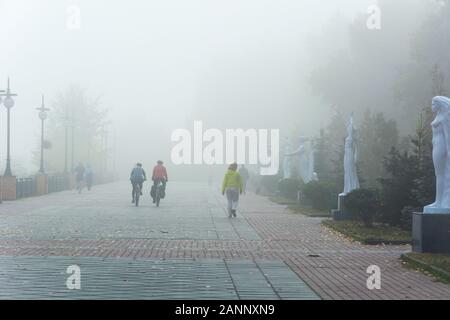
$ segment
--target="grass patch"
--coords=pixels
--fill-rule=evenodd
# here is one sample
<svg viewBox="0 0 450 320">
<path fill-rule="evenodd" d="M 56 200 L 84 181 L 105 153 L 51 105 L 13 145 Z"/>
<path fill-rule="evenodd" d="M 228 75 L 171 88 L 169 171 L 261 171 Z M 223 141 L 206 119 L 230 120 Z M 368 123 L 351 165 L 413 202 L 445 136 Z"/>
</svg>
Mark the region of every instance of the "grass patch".
<svg viewBox="0 0 450 320">
<path fill-rule="evenodd" d="M 268 197 L 272 202 L 282 205 L 286 205 L 290 211 L 294 213 L 298 213 L 311 217 L 330 217 L 331 215 L 332 214 L 326 212 L 323 210 L 319 210 L 306 206 L 299 206 L 296 200 L 291 199 L 278 195 L 273 195 Z"/>
<path fill-rule="evenodd" d="M 366 227 L 362 222 L 350 220 L 343 221 L 325 220 L 322 224 L 351 238 L 363 244 L 375 245 L 380 244 L 410 244 L 412 240 L 411 236 L 411 232 L 406 231 L 399 228 L 375 223 L 373 227 Z"/>
<path fill-rule="evenodd" d="M 406 266 L 420 271 L 426 274 L 435 277 L 439 281 L 445 283 L 450 283 L 450 254 L 440 254 L 418 253 L 406 253 L 401 256 L 402 261 L 406 262 Z"/>
<path fill-rule="evenodd" d="M 277 195 L 272 195 L 274 196 L 269 196 L 269 200 L 271 200 L 271 201 L 281 205 L 296 205 L 297 203 L 297 201 L 292 199 L 290 199 Z"/>
<path fill-rule="evenodd" d="M 323 210 L 318 210 L 310 207 L 306 207 L 295 205 L 288 205 L 288 209 L 294 213 L 299 213 L 305 215 L 309 217 L 331 217 L 331 213 Z"/>
</svg>

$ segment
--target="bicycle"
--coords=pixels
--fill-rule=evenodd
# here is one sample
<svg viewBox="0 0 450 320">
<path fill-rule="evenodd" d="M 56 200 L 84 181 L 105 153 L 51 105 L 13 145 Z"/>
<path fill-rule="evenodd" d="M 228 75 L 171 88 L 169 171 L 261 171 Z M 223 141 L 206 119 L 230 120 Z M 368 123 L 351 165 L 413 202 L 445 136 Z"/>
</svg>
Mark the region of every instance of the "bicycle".
<svg viewBox="0 0 450 320">
<path fill-rule="evenodd" d="M 139 203 L 139 200 L 141 192 L 140 185 L 139 183 L 136 183 L 135 182 L 133 190 L 134 188 L 133 198 L 135 206 L 138 207 Z"/>
<path fill-rule="evenodd" d="M 160 204 L 160 200 L 164 198 L 164 185 L 162 181 L 158 181 L 152 188 L 152 190 L 151 194 L 153 198 L 153 203 L 155 203 L 158 208 Z"/>
</svg>

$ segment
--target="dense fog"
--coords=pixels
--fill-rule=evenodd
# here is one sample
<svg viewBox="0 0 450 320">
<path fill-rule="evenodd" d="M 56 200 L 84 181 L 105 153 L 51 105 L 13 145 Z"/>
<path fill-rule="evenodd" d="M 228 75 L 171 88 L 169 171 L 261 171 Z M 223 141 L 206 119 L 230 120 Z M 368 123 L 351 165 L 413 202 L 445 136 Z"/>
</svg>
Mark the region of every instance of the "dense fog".
<svg viewBox="0 0 450 320">
<path fill-rule="evenodd" d="M 428 107 L 435 87 L 449 88 L 450 50 L 448 19 L 433 26 L 433 17 L 449 10 L 447 1 L 421 0 L 378 1 L 372 0 L 234 0 L 229 1 L 193 0 L 156 1 L 152 0 L 108 1 L 104 0 L 55 1 L 51 0 L 0 0 L 0 89 L 6 89 L 7 76 L 11 77 L 11 90 L 17 94 L 15 107 L 11 110 L 12 146 L 12 169 L 17 176 L 34 173 L 39 165 L 40 122 L 36 108 L 41 105 L 41 95 L 45 94 L 46 106 L 51 109 L 46 125 L 50 147 L 47 151 L 46 165 L 49 171 L 62 171 L 64 154 L 64 113 L 60 107 L 66 102 L 73 105 L 70 114 L 79 119 L 74 129 L 74 155 L 69 154 L 68 166 L 89 161 L 125 177 L 137 160 L 149 168 L 159 159 L 165 161 L 174 178 L 194 178 L 197 169 L 184 166 L 177 168 L 171 163 L 170 152 L 174 144 L 171 140 L 171 133 L 178 128 L 192 129 L 195 120 L 201 120 L 206 128 L 279 128 L 281 137 L 316 136 L 334 120 L 332 116 L 339 112 L 345 120 L 354 111 L 356 127 L 361 123 L 366 111 L 383 112 L 386 118 L 395 120 L 400 133 L 406 135 L 413 131 L 418 115 L 423 108 Z M 3 169 L 6 150 L 6 109 L 2 106 L 0 112 L 0 155 Z M 368 30 L 367 21 L 370 17 L 369 6 L 376 4 L 381 8 L 381 30 Z"/>
</svg>

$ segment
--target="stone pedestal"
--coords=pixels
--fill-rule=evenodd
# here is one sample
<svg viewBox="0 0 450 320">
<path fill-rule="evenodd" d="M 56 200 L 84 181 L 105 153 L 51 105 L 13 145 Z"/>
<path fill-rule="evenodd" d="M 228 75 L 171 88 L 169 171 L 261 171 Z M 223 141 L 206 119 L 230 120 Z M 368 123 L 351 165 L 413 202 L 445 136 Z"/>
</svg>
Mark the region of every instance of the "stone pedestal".
<svg viewBox="0 0 450 320">
<path fill-rule="evenodd" d="M 347 194 L 341 193 L 343 194 L 339 194 L 338 199 L 338 208 L 331 211 L 332 217 L 333 215 L 334 220 L 347 220 L 351 218 L 351 217 L 346 207 L 345 201 Z"/>
<path fill-rule="evenodd" d="M 413 242 L 413 252 L 422 253 L 433 253 L 450 254 L 450 213 L 413 213 L 413 228 L 412 232 Z"/>
<path fill-rule="evenodd" d="M 0 199 L 8 201 L 12 200 L 16 200 L 16 187 L 17 181 L 15 176 L 1 176 L 0 179 Z"/>
<path fill-rule="evenodd" d="M 44 174 L 39 174 L 37 175 L 36 176 L 36 194 L 37 196 L 41 196 L 47 194 L 48 194 L 48 176 Z"/>
</svg>

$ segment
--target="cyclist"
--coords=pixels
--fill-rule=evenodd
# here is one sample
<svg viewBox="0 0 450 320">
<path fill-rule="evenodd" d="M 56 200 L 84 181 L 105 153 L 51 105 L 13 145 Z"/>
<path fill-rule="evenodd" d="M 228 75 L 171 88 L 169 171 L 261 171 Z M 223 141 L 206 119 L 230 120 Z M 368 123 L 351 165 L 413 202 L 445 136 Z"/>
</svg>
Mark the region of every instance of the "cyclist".
<svg viewBox="0 0 450 320">
<path fill-rule="evenodd" d="M 93 171 L 89 163 L 88 165 L 87 163 L 84 174 L 84 178 L 86 182 L 86 184 L 88 191 L 90 191 L 93 183 L 93 175 L 94 177 Z"/>
<path fill-rule="evenodd" d="M 165 194 L 165 189 L 167 181 L 168 183 L 168 178 L 167 171 L 164 165 L 163 166 L 163 161 L 159 160 L 158 160 L 156 165 L 153 170 L 152 178 L 153 182 L 153 188 L 151 189 L 155 190 L 159 182 L 163 183 L 162 184 L 163 190 L 163 194 Z M 156 201 L 156 199 L 153 195 L 154 194 L 152 191 L 153 202 L 154 204 Z"/>
<path fill-rule="evenodd" d="M 136 188 L 139 184 L 140 190 L 140 195 L 143 195 L 142 190 L 143 186 L 143 182 L 147 180 L 146 174 L 144 169 L 142 168 L 142 164 L 137 162 L 136 167 L 135 166 L 132 170 L 130 175 L 130 179 L 132 186 L 132 203 L 136 202 L 135 201 L 135 194 Z"/>
<path fill-rule="evenodd" d="M 81 162 L 79 164 L 74 170 L 76 177 L 76 186 L 78 193 L 81 193 L 82 191 L 84 180 L 85 168 Z"/>
</svg>

